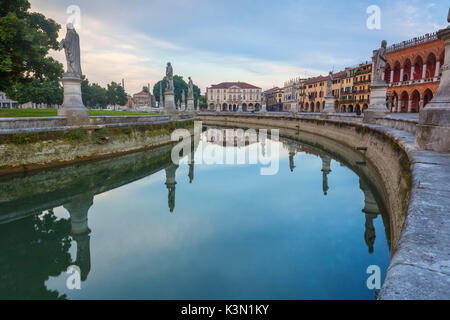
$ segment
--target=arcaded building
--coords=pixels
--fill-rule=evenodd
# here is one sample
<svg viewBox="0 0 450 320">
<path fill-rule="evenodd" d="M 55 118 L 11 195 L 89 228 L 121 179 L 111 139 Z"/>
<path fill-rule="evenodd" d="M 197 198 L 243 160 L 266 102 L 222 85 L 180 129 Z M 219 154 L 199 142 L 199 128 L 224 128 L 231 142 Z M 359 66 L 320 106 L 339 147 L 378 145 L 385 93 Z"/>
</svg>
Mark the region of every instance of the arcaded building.
<svg viewBox="0 0 450 320">
<path fill-rule="evenodd" d="M 444 45 L 443 41 L 438 39 L 436 33 L 429 34 L 393 45 L 388 48 L 387 58 L 388 62 L 385 71 L 385 80 L 389 84 L 388 95 L 388 105 L 392 112 L 418 112 L 427 105 L 436 93 L 439 86 L 441 74 L 441 68 L 444 63 Z"/>
<path fill-rule="evenodd" d="M 216 85 L 211 85 L 211 87 L 207 88 L 207 101 L 209 110 L 236 111 L 241 107 L 243 111 L 248 111 L 259 110 L 261 106 L 262 90 L 261 88 L 244 82 L 224 82 Z"/>
</svg>

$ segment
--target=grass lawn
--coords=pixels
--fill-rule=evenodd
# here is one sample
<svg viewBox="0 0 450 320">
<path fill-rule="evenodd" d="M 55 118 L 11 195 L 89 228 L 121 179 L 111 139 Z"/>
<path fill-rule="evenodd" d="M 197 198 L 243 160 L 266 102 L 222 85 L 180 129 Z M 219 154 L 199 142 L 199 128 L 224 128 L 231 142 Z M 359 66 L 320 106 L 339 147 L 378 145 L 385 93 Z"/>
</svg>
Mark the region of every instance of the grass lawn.
<svg viewBox="0 0 450 320">
<path fill-rule="evenodd" d="M 0 118 L 5 117 L 48 117 L 57 116 L 57 109 L 0 109 Z M 141 115 L 159 115 L 156 113 L 149 113 L 135 112 L 119 111 L 97 110 L 89 110 L 89 116 L 118 116 Z"/>
</svg>

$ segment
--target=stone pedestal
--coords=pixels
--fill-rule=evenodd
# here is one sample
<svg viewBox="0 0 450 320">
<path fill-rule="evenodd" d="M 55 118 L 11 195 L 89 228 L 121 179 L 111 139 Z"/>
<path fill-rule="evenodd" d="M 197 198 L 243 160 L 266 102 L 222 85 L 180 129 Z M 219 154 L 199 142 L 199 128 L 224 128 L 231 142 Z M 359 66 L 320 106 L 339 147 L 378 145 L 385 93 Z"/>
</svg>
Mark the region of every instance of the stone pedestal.
<svg viewBox="0 0 450 320">
<path fill-rule="evenodd" d="M 327 116 L 335 113 L 334 104 L 334 96 L 326 96 L 325 99 L 325 106 L 322 112 L 322 116 Z"/>
<path fill-rule="evenodd" d="M 371 86 L 370 105 L 368 109 L 364 113 L 363 123 L 375 123 L 377 118 L 384 117 L 388 112 L 386 105 L 387 90 L 388 86 L 387 84 L 375 84 Z"/>
<path fill-rule="evenodd" d="M 68 75 L 64 75 L 61 81 L 62 81 L 64 92 L 64 98 L 63 103 L 61 107 L 58 111 L 58 116 L 67 117 L 68 125 L 79 125 L 88 124 L 89 120 L 88 109 L 84 105 L 82 99 L 81 88 L 81 84 L 82 80 L 77 77 L 72 77 Z"/>
<path fill-rule="evenodd" d="M 172 92 L 165 92 L 164 95 L 165 99 L 164 106 L 164 114 L 171 116 L 177 115 L 178 113 L 177 109 L 176 109 L 174 93 Z"/>
<path fill-rule="evenodd" d="M 267 107 L 265 103 L 263 103 L 261 109 L 260 113 L 264 114 L 267 113 Z"/>
<path fill-rule="evenodd" d="M 188 98 L 187 103 L 187 111 L 193 111 L 195 109 L 194 106 L 194 99 L 190 98 Z"/>
<path fill-rule="evenodd" d="M 450 152 L 450 26 L 445 29 L 438 31 L 438 38 L 444 41 L 445 49 L 445 64 L 442 68 L 442 74 L 439 88 L 435 96 L 427 106 L 420 111 L 419 126 L 418 124 L 416 135 L 416 146 L 421 149 L 431 150 L 439 152 Z"/>
</svg>

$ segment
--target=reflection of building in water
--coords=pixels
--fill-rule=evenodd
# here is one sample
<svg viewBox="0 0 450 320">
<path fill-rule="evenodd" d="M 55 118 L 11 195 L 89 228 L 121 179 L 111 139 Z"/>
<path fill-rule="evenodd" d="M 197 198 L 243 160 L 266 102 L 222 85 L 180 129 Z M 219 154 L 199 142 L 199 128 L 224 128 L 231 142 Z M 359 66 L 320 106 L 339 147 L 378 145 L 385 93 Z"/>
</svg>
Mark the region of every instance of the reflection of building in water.
<svg viewBox="0 0 450 320">
<path fill-rule="evenodd" d="M 373 194 L 366 183 L 360 178 L 360 189 L 364 192 L 365 202 L 365 206 L 363 210 L 362 210 L 365 214 L 365 220 L 366 218 L 365 227 L 365 232 L 364 237 L 370 253 L 373 253 L 374 249 L 374 244 L 376 236 L 375 231 L 373 220 L 376 219 L 380 212 L 378 205 L 375 199 Z"/>
<path fill-rule="evenodd" d="M 233 129 L 223 129 L 209 128 L 206 134 L 206 141 L 223 147 L 243 147 L 251 145 L 258 143 L 259 139 L 258 135 L 256 133 L 252 134 L 245 133 L 242 129 L 238 131 Z"/>
<path fill-rule="evenodd" d="M 168 191 L 168 203 L 170 211 L 171 212 L 173 212 L 175 207 L 175 200 L 176 170 L 177 170 L 179 166 L 172 163 L 165 169 L 166 173 L 166 184 Z"/>
<path fill-rule="evenodd" d="M 87 278 L 91 268 L 90 245 L 90 235 L 91 231 L 88 226 L 88 212 L 93 203 L 93 195 L 89 194 L 85 194 L 75 198 L 70 202 L 64 205 L 64 208 L 70 213 L 71 229 L 71 233 L 73 240 L 75 240 L 77 244 L 77 251 L 75 265 L 79 267 L 81 272 L 81 280 L 85 281 Z"/>
<path fill-rule="evenodd" d="M 323 192 L 325 196 L 326 196 L 329 189 L 328 182 L 328 175 L 331 171 L 331 158 L 327 155 L 321 155 L 322 163 L 323 183 Z"/>
</svg>

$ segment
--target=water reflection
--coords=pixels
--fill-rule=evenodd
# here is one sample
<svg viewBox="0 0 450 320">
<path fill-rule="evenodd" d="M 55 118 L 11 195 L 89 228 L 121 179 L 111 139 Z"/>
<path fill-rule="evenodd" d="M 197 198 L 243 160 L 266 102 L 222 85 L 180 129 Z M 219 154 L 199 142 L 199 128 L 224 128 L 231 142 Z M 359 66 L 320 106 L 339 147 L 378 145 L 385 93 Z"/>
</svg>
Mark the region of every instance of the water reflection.
<svg viewBox="0 0 450 320">
<path fill-rule="evenodd" d="M 29 175 L 5 178 L 0 181 L 0 268 L 0 299 L 59 299 L 68 297 L 56 291 L 47 289 L 45 282 L 51 277 L 57 277 L 66 271 L 68 266 L 76 264 L 80 269 L 82 282 L 86 282 L 93 267 L 91 263 L 91 235 L 97 231 L 89 229 L 89 211 L 94 203 L 94 197 L 161 171 L 165 172 L 165 185 L 167 189 L 167 205 L 170 212 L 175 212 L 176 202 L 177 171 L 181 164 L 173 164 L 170 159 L 171 146 L 167 146 L 156 150 L 80 165 L 75 165 L 36 173 Z M 365 215 L 365 225 L 364 240 L 370 253 L 374 253 L 375 233 L 374 221 L 381 214 L 387 235 L 389 237 L 389 221 L 380 196 L 366 176 L 360 175 L 360 188 L 364 194 L 365 205 L 362 211 Z M 313 155 L 321 160 L 322 184 L 322 193 L 326 196 L 332 191 L 327 178 L 332 174 L 331 164 L 334 157 L 321 148 L 303 144 L 295 140 L 283 138 L 279 141 L 287 149 L 289 170 L 294 173 L 296 156 L 300 154 Z M 69 214 L 70 219 L 57 219 L 52 209 L 64 206 Z M 189 184 L 194 182 L 195 161 L 187 163 Z M 76 258 L 73 262 L 69 251 L 72 243 L 76 245 Z M 261 153 L 265 152 L 265 141 L 260 141 Z M 195 154 L 196 150 L 192 144 L 191 152 Z M 340 164 L 345 165 L 345 159 L 340 159 Z"/>
</svg>

